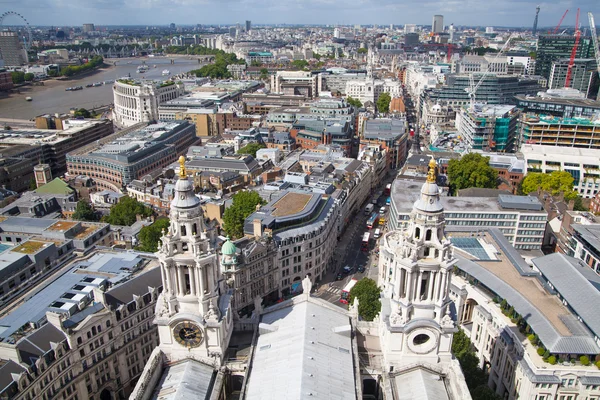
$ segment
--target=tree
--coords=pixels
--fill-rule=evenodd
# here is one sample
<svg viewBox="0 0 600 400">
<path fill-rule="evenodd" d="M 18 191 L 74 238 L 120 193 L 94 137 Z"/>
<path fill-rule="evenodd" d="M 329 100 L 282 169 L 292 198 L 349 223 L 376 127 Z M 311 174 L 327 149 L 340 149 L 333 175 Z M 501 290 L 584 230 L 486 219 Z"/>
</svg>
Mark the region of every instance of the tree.
<svg viewBox="0 0 600 400">
<path fill-rule="evenodd" d="M 253 142 L 239 149 L 237 153 L 240 154 L 246 154 L 251 155 L 255 158 L 256 158 L 256 154 L 259 149 L 265 148 L 267 147 L 263 144 Z"/>
<path fill-rule="evenodd" d="M 170 222 L 170 220 L 166 218 L 156 220 L 153 224 L 143 227 L 138 234 L 139 244 L 136 248 L 138 250 L 148 252 L 154 252 L 158 251 L 158 243 L 162 235 L 162 231 L 168 229 Z"/>
<path fill-rule="evenodd" d="M 346 100 L 348 103 L 349 104 L 357 108 L 361 108 L 363 106 L 362 102 L 358 99 L 353 98 L 349 96 L 348 96 Z"/>
<path fill-rule="evenodd" d="M 233 197 L 233 203 L 224 211 L 223 218 L 224 223 L 223 228 L 227 234 L 233 238 L 241 238 L 244 234 L 243 229 L 243 225 L 246 218 L 256 211 L 256 206 L 267 204 L 256 191 L 239 191 Z"/>
<path fill-rule="evenodd" d="M 33 73 L 28 73 L 24 74 L 24 80 L 28 82 L 30 82 L 34 80 L 35 76 Z"/>
<path fill-rule="evenodd" d="M 307 67 L 308 67 L 309 64 L 308 61 L 304 60 L 293 60 L 291 64 L 292 66 L 298 69 L 303 69 Z"/>
<path fill-rule="evenodd" d="M 120 200 L 119 202 L 111 207 L 109 215 L 104 217 L 105 221 L 113 225 L 117 225 L 130 226 L 137 220 L 137 216 L 148 217 L 152 215 L 152 210 L 132 197 L 124 196 Z"/>
<path fill-rule="evenodd" d="M 381 291 L 376 282 L 369 278 L 363 278 L 354 285 L 350 292 L 349 303 L 351 306 L 354 302 L 354 298 L 358 298 L 359 302 L 358 311 L 360 317 L 367 321 L 372 321 L 379 313 L 381 309 L 380 294 Z"/>
<path fill-rule="evenodd" d="M 484 384 L 485 385 L 480 385 L 470 391 L 473 400 L 502 400 L 502 398 L 494 392 L 491 388 Z"/>
<path fill-rule="evenodd" d="M 72 220 L 85 221 L 97 221 L 98 219 L 94 210 L 88 202 L 84 200 L 78 200 L 75 211 L 72 216 Z"/>
<path fill-rule="evenodd" d="M 565 200 L 575 200 L 578 196 L 577 192 L 573 190 L 573 182 L 574 180 L 571 174 L 565 171 L 554 171 L 551 173 L 530 173 L 526 175 L 521 184 L 521 189 L 525 195 L 536 191 L 540 188 L 554 196 L 564 193 Z"/>
<path fill-rule="evenodd" d="M 251 62 L 250 66 L 255 67 L 260 67 L 262 66 L 262 62 L 255 60 Z"/>
<path fill-rule="evenodd" d="M 474 400 L 475 399 L 487 400 L 485 399 L 496 400 L 494 397 L 484 397 L 488 392 L 480 387 L 486 387 L 487 381 L 487 373 L 479 367 L 479 360 L 475 352 L 472 348 L 472 344 L 469 338 L 464 332 L 463 330 L 459 329 L 453 336 L 452 351 L 459 363 L 465 377 L 465 381 Z M 481 392 L 481 397 L 474 397 L 477 395 Z"/>
<path fill-rule="evenodd" d="M 266 79 L 268 77 L 269 73 L 268 69 L 266 68 L 261 68 L 260 71 L 260 78 L 262 79 Z"/>
<path fill-rule="evenodd" d="M 33 176 L 30 180 L 29 189 L 31 191 L 37 189 L 37 183 L 34 177 Z"/>
<path fill-rule="evenodd" d="M 58 76 L 58 71 L 55 69 L 49 69 L 47 73 L 48 76 L 50 77 L 54 77 Z"/>
<path fill-rule="evenodd" d="M 377 109 L 379 113 L 383 113 L 384 114 L 389 112 L 389 106 L 391 101 L 391 97 L 389 93 L 382 93 L 379 97 L 376 103 Z"/>
<path fill-rule="evenodd" d="M 12 78 L 13 84 L 20 84 L 24 82 L 25 80 L 24 75 L 25 77 L 25 73 L 21 71 L 14 71 L 10 73 Z"/>
<path fill-rule="evenodd" d="M 358 47 L 357 53 L 360 54 L 364 54 L 368 53 L 368 49 L 366 48 L 361 48 L 363 47 L 359 48 Z"/>
<path fill-rule="evenodd" d="M 489 157 L 484 157 L 480 154 L 476 153 L 465 154 L 461 159 L 451 159 L 448 164 L 448 171 L 447 173 L 450 186 L 455 194 L 457 190 L 473 187 L 482 188 L 497 188 L 497 179 L 498 173 L 489 164 Z"/>
<path fill-rule="evenodd" d="M 84 108 L 80 108 L 74 112 L 74 116 L 77 117 L 90 118 L 91 116 L 90 112 L 86 109 Z"/>
</svg>

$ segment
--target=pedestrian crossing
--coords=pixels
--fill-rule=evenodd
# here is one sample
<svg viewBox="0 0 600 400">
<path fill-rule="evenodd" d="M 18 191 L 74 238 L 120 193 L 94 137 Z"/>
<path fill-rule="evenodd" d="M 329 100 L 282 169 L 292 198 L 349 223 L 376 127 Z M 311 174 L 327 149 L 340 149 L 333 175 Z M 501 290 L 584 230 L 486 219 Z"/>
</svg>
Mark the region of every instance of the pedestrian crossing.
<svg viewBox="0 0 600 400">
<path fill-rule="evenodd" d="M 334 287 L 329 287 L 326 291 L 328 293 L 335 294 L 339 294 L 343 291 L 341 289 Z"/>
</svg>

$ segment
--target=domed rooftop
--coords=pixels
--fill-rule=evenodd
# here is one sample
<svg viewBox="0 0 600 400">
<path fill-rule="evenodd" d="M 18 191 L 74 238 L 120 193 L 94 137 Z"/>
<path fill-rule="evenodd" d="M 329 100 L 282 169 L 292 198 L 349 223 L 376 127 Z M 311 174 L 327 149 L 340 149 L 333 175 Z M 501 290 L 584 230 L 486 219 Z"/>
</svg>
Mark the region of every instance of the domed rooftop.
<svg viewBox="0 0 600 400">
<path fill-rule="evenodd" d="M 227 237 L 227 239 L 223 245 L 221 251 L 222 255 L 229 255 L 227 256 L 235 255 L 237 251 L 237 247 L 231 241 L 229 237 Z"/>
<path fill-rule="evenodd" d="M 427 179 L 421 189 L 421 197 L 415 202 L 414 207 L 415 209 L 426 212 L 439 212 L 443 210 L 443 208 L 439 200 L 440 190 L 436 182 L 436 169 L 437 165 L 434 159 L 432 158 L 429 164 L 429 170 Z"/>
<path fill-rule="evenodd" d="M 173 199 L 171 203 L 171 208 L 178 209 L 188 209 L 200 206 L 200 199 L 195 195 L 192 181 L 187 177 L 185 167 L 185 156 L 179 157 L 180 169 L 179 178 L 175 185 L 175 191 Z"/>
</svg>

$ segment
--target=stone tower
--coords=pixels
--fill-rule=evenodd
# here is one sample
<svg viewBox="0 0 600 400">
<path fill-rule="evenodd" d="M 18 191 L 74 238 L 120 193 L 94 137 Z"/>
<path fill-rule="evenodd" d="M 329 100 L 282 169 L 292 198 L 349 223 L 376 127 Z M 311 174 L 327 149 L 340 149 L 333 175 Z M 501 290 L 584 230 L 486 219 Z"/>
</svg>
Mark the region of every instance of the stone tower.
<svg viewBox="0 0 600 400">
<path fill-rule="evenodd" d="M 386 366 L 389 367 L 406 365 L 418 362 L 437 364 L 451 361 L 452 336 L 456 329 L 450 311 L 449 286 L 454 264 L 456 264 L 451 243 L 444 235 L 444 215 L 440 200 L 440 192 L 436 182 L 436 162 L 432 159 L 429 165 L 428 177 L 421 190 L 420 198 L 415 202 L 408 226 L 405 230 L 390 232 L 384 236 L 381 244 L 379 284 L 383 291 L 382 310 L 380 316 L 382 349 Z"/>
<path fill-rule="evenodd" d="M 207 228 L 199 199 L 195 195 L 192 181 L 186 176 L 185 159 L 182 155 L 180 159 L 181 168 L 170 210 L 170 224 L 168 232 L 163 232 L 159 249 L 157 253 L 162 274 L 163 290 L 157 303 L 155 323 L 159 326 L 160 348 L 171 362 L 187 358 L 191 358 L 215 365 L 221 365 L 232 331 L 232 318 L 230 304 L 230 295 L 224 287 L 216 251 L 214 246 L 215 240 L 213 231 Z"/>
</svg>

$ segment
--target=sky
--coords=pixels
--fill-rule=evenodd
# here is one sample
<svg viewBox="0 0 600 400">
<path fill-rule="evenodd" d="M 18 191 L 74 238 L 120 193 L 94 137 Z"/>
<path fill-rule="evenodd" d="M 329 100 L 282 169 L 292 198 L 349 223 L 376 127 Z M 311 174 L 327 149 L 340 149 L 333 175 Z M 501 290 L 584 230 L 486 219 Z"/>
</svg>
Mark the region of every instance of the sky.
<svg viewBox="0 0 600 400">
<path fill-rule="evenodd" d="M 570 9 L 563 24 L 567 26 L 574 26 L 577 6 L 582 10 L 580 20 L 584 28 L 588 26 L 587 11 L 593 12 L 600 23 L 600 0 L 581 0 L 577 2 L 562 0 L 542 2 L 537 0 L 321 0 L 0 0 L 0 10 L 17 12 L 25 17 L 31 25 L 59 26 L 92 23 L 99 25 L 167 25 L 171 22 L 184 25 L 197 24 L 235 24 L 249 19 L 255 24 L 333 24 L 349 25 L 360 24 L 401 25 L 405 24 L 430 25 L 434 14 L 444 15 L 444 24 L 490 26 L 532 27 L 537 4 L 541 7 L 538 26 L 555 26 L 566 9 Z M 5 18 L 4 24 L 19 25 L 17 17 Z"/>
</svg>

